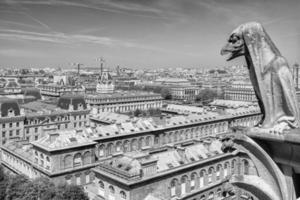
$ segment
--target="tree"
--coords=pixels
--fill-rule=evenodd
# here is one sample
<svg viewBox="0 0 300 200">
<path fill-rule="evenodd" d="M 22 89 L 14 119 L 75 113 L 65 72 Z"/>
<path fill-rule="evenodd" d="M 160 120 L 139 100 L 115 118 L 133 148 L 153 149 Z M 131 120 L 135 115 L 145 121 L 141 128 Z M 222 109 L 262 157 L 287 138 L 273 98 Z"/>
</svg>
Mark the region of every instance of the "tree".
<svg viewBox="0 0 300 200">
<path fill-rule="evenodd" d="M 63 184 L 65 185 L 59 185 L 56 190 L 56 194 L 54 198 L 52 199 L 55 200 L 89 200 L 88 196 L 87 195 L 82 189 L 81 187 L 74 185 L 69 185 Z"/>
<path fill-rule="evenodd" d="M 141 113 L 142 115 L 142 111 L 138 109 L 136 109 L 133 114 L 134 114 L 135 117 L 138 117 Z"/>
<path fill-rule="evenodd" d="M 161 114 L 161 110 L 159 109 L 150 108 L 148 111 L 150 116 L 160 115 Z"/>
<path fill-rule="evenodd" d="M 168 88 L 164 88 L 161 90 L 161 94 L 164 99 L 168 100 L 172 99 L 172 95 L 170 89 Z"/>
<path fill-rule="evenodd" d="M 217 94 L 214 90 L 209 89 L 205 89 L 201 91 L 200 92 L 197 96 L 196 99 L 196 101 L 200 101 L 204 103 L 208 103 L 212 101 L 215 97 L 216 99 L 218 95 Z"/>
<path fill-rule="evenodd" d="M 4 170 L 1 164 L 0 166 L 0 200 L 5 200 L 6 194 L 6 190 L 8 182 L 8 177 L 9 176 L 5 175 Z"/>
<path fill-rule="evenodd" d="M 49 179 L 44 177 L 41 177 L 27 183 L 24 187 L 25 192 L 24 195 L 23 199 L 26 200 L 46 200 L 53 199 L 55 196 L 55 186 Z"/>
<path fill-rule="evenodd" d="M 6 200 L 12 200 L 23 199 L 25 192 L 25 186 L 29 183 L 29 179 L 26 176 L 22 175 L 18 175 L 11 177 L 8 182 L 8 184 L 6 190 Z"/>
</svg>

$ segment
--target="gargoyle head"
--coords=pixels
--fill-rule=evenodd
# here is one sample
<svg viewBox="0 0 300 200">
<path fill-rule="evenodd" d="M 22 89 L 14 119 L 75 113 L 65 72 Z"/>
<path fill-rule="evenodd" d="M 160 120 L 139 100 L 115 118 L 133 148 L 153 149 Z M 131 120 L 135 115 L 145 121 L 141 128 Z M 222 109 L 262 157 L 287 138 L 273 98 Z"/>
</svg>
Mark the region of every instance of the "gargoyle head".
<svg viewBox="0 0 300 200">
<path fill-rule="evenodd" d="M 221 51 L 221 55 L 225 55 L 229 54 L 227 58 L 227 62 L 228 61 L 243 55 L 245 54 L 245 48 L 246 50 L 245 43 L 243 38 L 243 34 L 242 29 L 243 28 L 239 27 L 233 31 L 228 40 L 227 44 L 223 47 Z"/>
</svg>

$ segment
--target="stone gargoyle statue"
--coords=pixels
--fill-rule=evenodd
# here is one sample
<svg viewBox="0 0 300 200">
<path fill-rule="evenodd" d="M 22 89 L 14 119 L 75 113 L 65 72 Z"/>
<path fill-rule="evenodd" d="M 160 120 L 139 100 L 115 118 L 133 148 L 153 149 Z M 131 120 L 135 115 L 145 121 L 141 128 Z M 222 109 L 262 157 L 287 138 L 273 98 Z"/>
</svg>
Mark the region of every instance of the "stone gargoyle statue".
<svg viewBox="0 0 300 200">
<path fill-rule="evenodd" d="M 291 71 L 285 58 L 281 56 L 281 54 L 261 24 L 256 22 L 251 22 L 240 25 L 231 34 L 226 45 L 221 49 L 221 55 L 229 54 L 227 61 L 231 60 L 240 56 L 245 56 L 247 66 L 252 84 L 263 116 L 261 121 L 256 127 L 252 128 L 253 131 L 261 133 L 276 133 L 280 134 L 289 129 L 299 128 L 300 123 L 299 119 L 299 111 L 296 96 L 295 88 Z"/>
</svg>

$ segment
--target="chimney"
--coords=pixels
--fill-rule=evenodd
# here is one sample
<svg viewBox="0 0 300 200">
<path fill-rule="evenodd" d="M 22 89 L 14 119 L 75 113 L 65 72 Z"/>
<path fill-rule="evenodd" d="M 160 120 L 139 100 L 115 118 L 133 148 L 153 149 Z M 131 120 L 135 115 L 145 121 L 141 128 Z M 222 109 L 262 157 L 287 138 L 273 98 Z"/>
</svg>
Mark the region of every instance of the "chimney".
<svg viewBox="0 0 300 200">
<path fill-rule="evenodd" d="M 151 176 L 157 173 L 157 163 L 158 159 L 156 158 L 150 158 L 152 157 L 149 158 L 142 161 L 140 161 L 141 167 L 141 175 L 142 177 L 146 177 Z"/>
<path fill-rule="evenodd" d="M 53 143 L 56 139 L 57 138 L 59 137 L 59 133 L 49 133 L 50 143 Z"/>
<path fill-rule="evenodd" d="M 185 148 L 183 147 L 178 146 L 176 149 L 178 153 L 182 160 L 182 161 L 186 161 L 187 159 L 185 152 Z"/>
</svg>

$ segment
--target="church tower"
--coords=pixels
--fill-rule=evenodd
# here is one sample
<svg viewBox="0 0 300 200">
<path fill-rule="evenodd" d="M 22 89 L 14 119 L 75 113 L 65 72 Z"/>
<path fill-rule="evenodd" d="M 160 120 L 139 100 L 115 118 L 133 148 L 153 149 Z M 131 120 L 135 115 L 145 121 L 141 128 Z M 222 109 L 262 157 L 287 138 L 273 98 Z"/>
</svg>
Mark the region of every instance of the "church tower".
<svg viewBox="0 0 300 200">
<path fill-rule="evenodd" d="M 104 60 L 102 59 L 101 58 L 101 63 L 100 76 L 98 80 L 98 82 L 96 86 L 96 92 L 99 93 L 105 94 L 108 93 L 114 93 L 115 86 L 114 81 L 110 74 L 108 70 L 104 70 L 103 65 Z"/>
</svg>

